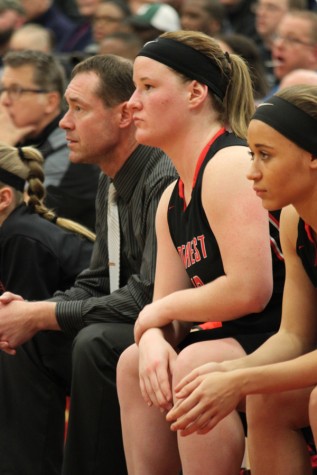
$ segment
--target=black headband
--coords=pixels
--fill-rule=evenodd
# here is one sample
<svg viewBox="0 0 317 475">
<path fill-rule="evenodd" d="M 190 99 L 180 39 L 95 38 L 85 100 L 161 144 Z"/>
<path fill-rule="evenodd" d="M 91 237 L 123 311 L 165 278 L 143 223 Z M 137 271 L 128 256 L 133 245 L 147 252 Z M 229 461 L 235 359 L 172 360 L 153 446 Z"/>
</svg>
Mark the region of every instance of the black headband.
<svg viewBox="0 0 317 475">
<path fill-rule="evenodd" d="M 316 156 L 317 154 L 317 120 L 296 106 L 278 96 L 273 96 L 258 106 L 251 120 L 254 119 L 259 120 L 270 126 L 300 147 Z"/>
<path fill-rule="evenodd" d="M 229 82 L 229 78 L 222 72 L 217 63 L 202 53 L 191 47 L 178 41 L 160 37 L 145 44 L 137 56 L 144 56 L 155 60 L 183 74 L 189 78 L 194 79 L 208 86 L 210 90 L 218 96 L 222 100 L 224 99 Z"/>
<path fill-rule="evenodd" d="M 24 190 L 25 184 L 25 180 L 10 172 L 1 168 L 0 169 L 0 181 L 14 188 L 18 191 L 23 192 Z"/>
</svg>

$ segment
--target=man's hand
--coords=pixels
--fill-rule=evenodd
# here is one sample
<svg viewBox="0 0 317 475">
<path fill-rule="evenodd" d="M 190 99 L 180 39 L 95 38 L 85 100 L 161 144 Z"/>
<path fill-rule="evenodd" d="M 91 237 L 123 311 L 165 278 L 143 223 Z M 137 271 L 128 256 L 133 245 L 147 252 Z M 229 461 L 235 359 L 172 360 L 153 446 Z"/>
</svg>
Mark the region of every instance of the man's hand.
<svg viewBox="0 0 317 475">
<path fill-rule="evenodd" d="M 55 312 L 56 303 L 52 302 L 30 302 L 24 301 L 20 298 L 9 301 L 9 303 L 0 303 L 0 350 L 4 351 L 10 354 L 15 354 L 15 349 L 20 345 L 32 338 L 39 330 L 60 330 L 56 319 Z M 6 294 L 0 298 L 5 298 L 6 295 L 10 297 L 20 297 L 12 294 Z"/>
<path fill-rule="evenodd" d="M 0 105 L 0 141 L 8 145 L 14 146 L 21 141 L 31 133 L 35 130 L 35 126 L 31 125 L 23 127 L 17 127 L 14 123 L 6 108 L 2 105 Z"/>
</svg>

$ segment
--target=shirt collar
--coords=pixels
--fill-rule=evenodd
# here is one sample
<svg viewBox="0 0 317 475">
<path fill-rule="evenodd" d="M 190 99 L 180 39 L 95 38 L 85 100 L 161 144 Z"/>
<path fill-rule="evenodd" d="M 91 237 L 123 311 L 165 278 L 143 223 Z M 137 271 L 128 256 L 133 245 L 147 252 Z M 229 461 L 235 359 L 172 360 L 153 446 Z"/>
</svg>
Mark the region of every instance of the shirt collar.
<svg viewBox="0 0 317 475">
<path fill-rule="evenodd" d="M 133 193 L 144 170 L 149 159 L 149 154 L 152 148 L 147 146 L 142 145 L 138 145 L 115 176 L 113 180 L 114 185 L 118 194 L 125 202 L 129 202 Z"/>
</svg>

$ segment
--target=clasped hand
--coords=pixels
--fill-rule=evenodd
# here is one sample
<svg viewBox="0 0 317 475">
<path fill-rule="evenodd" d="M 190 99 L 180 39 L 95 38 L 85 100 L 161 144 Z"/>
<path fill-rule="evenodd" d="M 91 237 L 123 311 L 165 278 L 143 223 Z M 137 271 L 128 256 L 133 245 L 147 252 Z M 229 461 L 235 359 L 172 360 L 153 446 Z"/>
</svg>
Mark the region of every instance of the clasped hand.
<svg viewBox="0 0 317 475">
<path fill-rule="evenodd" d="M 6 291 L 0 298 L 0 350 L 1 350 L 11 355 L 16 355 L 16 348 L 27 340 L 32 337 L 35 332 L 30 322 L 30 319 L 26 317 L 24 312 L 25 306 L 29 303 L 24 301 L 22 297 Z"/>
</svg>

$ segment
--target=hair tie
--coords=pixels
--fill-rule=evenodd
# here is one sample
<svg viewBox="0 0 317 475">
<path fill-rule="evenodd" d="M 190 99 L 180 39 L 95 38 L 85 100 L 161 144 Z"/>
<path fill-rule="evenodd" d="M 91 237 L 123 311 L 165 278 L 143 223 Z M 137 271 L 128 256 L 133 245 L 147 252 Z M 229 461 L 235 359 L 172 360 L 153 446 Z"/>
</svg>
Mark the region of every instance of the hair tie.
<svg viewBox="0 0 317 475">
<path fill-rule="evenodd" d="M 24 161 L 26 160 L 25 155 L 22 148 L 21 147 L 17 147 L 18 154 L 21 160 Z"/>
<path fill-rule="evenodd" d="M 58 217 L 55 213 L 55 216 L 54 214 L 51 220 L 51 221 L 53 224 L 57 224 L 57 221 Z"/>
<path fill-rule="evenodd" d="M 225 57 L 230 65 L 232 64 L 232 61 L 229 53 L 228 52 L 227 50 L 224 54 Z"/>
</svg>

